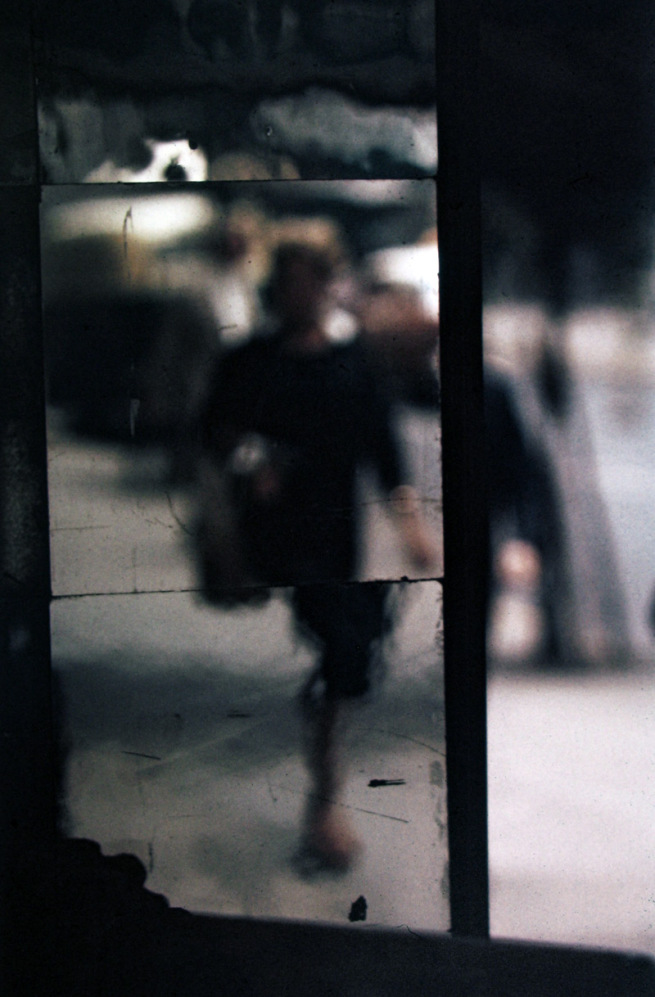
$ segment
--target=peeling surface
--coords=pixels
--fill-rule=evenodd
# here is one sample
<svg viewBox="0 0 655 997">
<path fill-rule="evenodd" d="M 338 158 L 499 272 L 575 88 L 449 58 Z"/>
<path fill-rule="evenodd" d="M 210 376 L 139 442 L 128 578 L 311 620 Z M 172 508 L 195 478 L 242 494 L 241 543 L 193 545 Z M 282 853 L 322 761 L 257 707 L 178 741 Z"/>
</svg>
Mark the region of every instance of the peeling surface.
<svg viewBox="0 0 655 997">
<path fill-rule="evenodd" d="M 352 903 L 348 918 L 349 922 L 354 922 L 365 921 L 367 918 L 367 913 L 368 907 L 367 902 L 364 896 L 360 896 Z"/>
</svg>

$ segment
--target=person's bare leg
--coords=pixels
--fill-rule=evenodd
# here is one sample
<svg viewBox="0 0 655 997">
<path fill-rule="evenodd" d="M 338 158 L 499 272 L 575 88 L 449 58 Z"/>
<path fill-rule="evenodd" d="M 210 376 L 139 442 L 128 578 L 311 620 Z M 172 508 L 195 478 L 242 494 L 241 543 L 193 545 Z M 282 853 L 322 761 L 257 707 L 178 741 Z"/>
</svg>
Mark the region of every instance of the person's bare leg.
<svg viewBox="0 0 655 997">
<path fill-rule="evenodd" d="M 338 870 L 346 870 L 351 867 L 361 851 L 361 846 L 349 824 L 346 808 L 337 800 L 343 783 L 343 770 L 337 743 L 344 705 L 335 699 L 323 699 L 318 703 L 312 704 L 305 712 L 307 731 L 307 763 L 312 782 L 305 825 L 304 840 L 305 849 L 326 866 Z"/>
</svg>

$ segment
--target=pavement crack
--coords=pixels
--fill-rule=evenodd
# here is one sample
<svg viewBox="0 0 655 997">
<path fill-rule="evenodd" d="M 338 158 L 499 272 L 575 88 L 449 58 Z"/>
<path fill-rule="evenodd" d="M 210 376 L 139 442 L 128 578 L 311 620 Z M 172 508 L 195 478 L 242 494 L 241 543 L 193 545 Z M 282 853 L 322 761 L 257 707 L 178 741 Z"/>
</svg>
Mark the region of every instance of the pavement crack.
<svg viewBox="0 0 655 997">
<path fill-rule="evenodd" d="M 183 532 L 189 536 L 193 536 L 193 531 L 184 523 L 175 510 L 172 498 L 168 490 L 165 494 L 171 515 L 177 525 Z"/>
<path fill-rule="evenodd" d="M 317 795 L 310 792 L 300 793 L 300 794 L 312 799 L 318 799 L 333 806 L 339 807 L 356 812 L 363 813 L 406 824 L 410 824 L 411 820 L 393 815 L 360 807 L 352 804 L 349 804 L 329 798 Z M 298 793 L 300 791 L 290 790 L 292 792 Z"/>
</svg>

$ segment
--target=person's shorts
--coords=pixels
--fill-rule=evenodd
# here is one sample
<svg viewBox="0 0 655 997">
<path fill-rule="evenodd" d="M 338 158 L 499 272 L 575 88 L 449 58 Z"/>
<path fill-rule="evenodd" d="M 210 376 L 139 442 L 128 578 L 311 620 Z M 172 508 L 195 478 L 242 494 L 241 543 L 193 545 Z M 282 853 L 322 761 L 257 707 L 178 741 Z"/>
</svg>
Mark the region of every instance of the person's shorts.
<svg viewBox="0 0 655 997">
<path fill-rule="evenodd" d="M 294 589 L 292 604 L 297 623 L 318 643 L 321 651 L 320 671 L 325 684 L 325 693 L 328 699 L 363 696 L 370 688 L 372 671 L 381 642 L 390 628 L 390 617 L 387 607 L 387 597 L 391 587 L 389 583 L 377 582 L 359 583 L 333 583 L 301 585 Z"/>
</svg>

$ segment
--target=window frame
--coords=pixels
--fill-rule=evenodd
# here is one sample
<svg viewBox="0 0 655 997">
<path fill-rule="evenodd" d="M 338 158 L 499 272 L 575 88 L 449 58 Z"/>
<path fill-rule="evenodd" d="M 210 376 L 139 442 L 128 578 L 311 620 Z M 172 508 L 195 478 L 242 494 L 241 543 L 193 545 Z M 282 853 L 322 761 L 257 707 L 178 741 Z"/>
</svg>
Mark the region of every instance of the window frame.
<svg viewBox="0 0 655 997">
<path fill-rule="evenodd" d="M 439 133 L 438 212 L 439 223 L 445 576 L 444 590 L 445 684 L 451 933 L 486 938 L 489 931 L 489 891 L 487 831 L 485 610 L 487 571 L 482 394 L 482 313 L 477 106 L 478 0 L 437 3 L 437 112 Z M 0 264 L 3 317 L 0 339 L 3 445 L 0 454 L 0 528 L 5 654 L 8 664 L 2 680 L 4 730 L 3 767 L 13 804 L 5 825 L 5 875 L 11 884 L 13 871 L 40 854 L 47 863 L 56 833 L 55 775 L 49 636 L 50 569 L 48 527 L 47 463 L 40 284 L 39 208 L 40 186 L 33 49 L 35 10 L 20 0 L 7 0 L 0 16 L 4 73 L 1 82 L 0 204 L 5 221 L 0 238 Z"/>
</svg>

